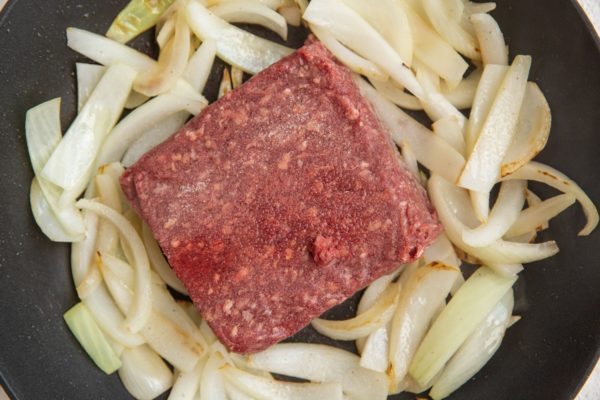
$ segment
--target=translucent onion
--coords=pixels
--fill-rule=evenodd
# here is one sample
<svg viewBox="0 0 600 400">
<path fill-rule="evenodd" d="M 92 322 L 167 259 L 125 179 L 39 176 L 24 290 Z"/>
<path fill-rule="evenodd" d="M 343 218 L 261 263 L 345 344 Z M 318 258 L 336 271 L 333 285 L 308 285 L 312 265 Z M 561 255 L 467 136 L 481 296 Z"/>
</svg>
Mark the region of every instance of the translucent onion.
<svg viewBox="0 0 600 400">
<path fill-rule="evenodd" d="M 243 71 L 240 69 L 232 65 L 231 70 L 231 76 L 232 88 L 235 89 L 239 87 L 243 84 Z"/>
<path fill-rule="evenodd" d="M 587 236 L 595 229 L 598 224 L 599 218 L 598 210 L 587 194 L 572 180 L 562 173 L 551 167 L 538 162 L 531 161 L 513 173 L 502 178 L 504 180 L 523 179 L 536 181 L 544 183 L 564 193 L 569 193 L 575 196 L 577 200 L 582 206 L 587 222 L 583 229 L 577 234 L 580 236 Z"/>
<path fill-rule="evenodd" d="M 399 55 L 378 32 L 355 11 L 349 7 L 341 0 L 312 0 L 302 18 L 309 23 L 320 27 L 330 32 L 334 37 L 359 55 L 374 63 L 387 74 L 417 97 L 423 99 L 424 93 L 412 72 Z"/>
<path fill-rule="evenodd" d="M 171 371 L 162 359 L 152 350 L 146 346 L 139 346 L 137 347 L 125 349 L 121 355 L 122 365 L 118 372 L 121 380 L 125 387 L 132 396 L 139 400 L 152 400 L 168 390 L 173 385 L 173 376 Z"/>
<path fill-rule="evenodd" d="M 466 146 L 461 126 L 459 120 L 454 116 L 448 116 L 437 120 L 433 123 L 432 128 L 434 133 L 442 138 L 452 146 L 457 151 L 462 155 L 465 155 L 466 150 Z"/>
<path fill-rule="evenodd" d="M 519 236 L 532 231 L 542 230 L 549 220 L 555 217 L 575 202 L 577 198 L 572 194 L 566 193 L 548 199 L 536 205 L 530 207 L 522 211 L 518 218 L 506 233 L 505 237 L 512 237 Z"/>
<path fill-rule="evenodd" d="M 73 242 L 79 240 L 80 236 L 74 236 L 64 229 L 62 225 L 53 211 L 51 206 L 42 193 L 38 180 L 34 177 L 31 184 L 30 191 L 30 206 L 36 223 L 45 236 L 51 240 L 57 242 Z"/>
<path fill-rule="evenodd" d="M 234 65 L 250 74 L 256 74 L 283 57 L 291 53 L 291 49 L 251 34 L 236 27 L 217 17 L 196 1 L 190 1 L 185 8 L 186 18 L 191 29 L 203 41 L 210 39 L 215 40 L 217 44 L 217 55 L 230 65 Z"/>
<path fill-rule="evenodd" d="M 426 248 L 423 254 L 423 258 L 426 263 L 429 264 L 436 261 L 458 268 L 460 267 L 460 261 L 457 256 L 452 244 L 444 233 L 441 233 L 433 243 Z"/>
<path fill-rule="evenodd" d="M 526 90 L 527 79 L 531 63 L 531 56 L 517 56 L 507 72 L 478 135 L 477 140 L 470 154 L 458 183 L 462 187 L 481 192 L 489 192 L 496 182 L 500 173 L 500 167 L 514 136 L 519 114 Z"/>
<path fill-rule="evenodd" d="M 382 122 L 388 129 L 393 141 L 398 145 L 404 142 L 408 143 L 416 155 L 419 162 L 433 172 L 438 173 L 454 182 L 459 177 L 464 164 L 464 157 L 444 140 L 434 134 L 382 96 L 370 85 L 358 77 L 354 80 L 362 94 L 370 103 Z"/>
<path fill-rule="evenodd" d="M 122 161 L 123 165 L 127 167 L 131 166 L 141 158 L 147 152 L 163 142 L 180 129 L 189 118 L 190 114 L 186 111 L 179 111 L 165 118 L 150 129 L 146 131 L 146 133 L 131 144 L 123 156 Z"/>
<path fill-rule="evenodd" d="M 329 346 L 317 344 L 295 343 L 279 343 L 261 352 L 248 356 L 248 362 L 251 367 L 280 374 L 309 380 L 315 382 L 341 382 L 344 393 L 351 398 L 358 400 L 364 400 L 387 399 L 388 378 L 384 374 L 359 367 L 359 357 L 350 352 Z"/>
<path fill-rule="evenodd" d="M 485 267 L 481 267 L 472 275 L 452 298 L 446 307 L 435 321 L 420 345 L 409 367 L 409 372 L 419 385 L 425 386 L 435 377 L 451 357 L 510 289 L 517 278 L 513 277 L 509 278 L 502 277 Z"/>
<path fill-rule="evenodd" d="M 445 299 L 460 272 L 457 268 L 437 262 L 434 262 L 416 270 L 409 279 L 402 291 L 400 300 L 392 321 L 390 332 L 390 353 L 391 369 L 389 373 L 392 387 L 398 385 L 404 378 L 408 370 L 409 364 L 428 328 L 432 318 L 439 306 L 445 304 Z"/>
<path fill-rule="evenodd" d="M 551 113 L 549 105 L 545 97 L 537 85 L 532 82 L 528 82 L 523 103 L 515 129 L 515 133 L 511 144 L 502 162 L 501 169 L 501 176 L 505 176 L 517 170 L 535 157 L 546 145 L 549 135 L 551 127 Z"/>
<path fill-rule="evenodd" d="M 387 75 L 376 65 L 370 61 L 360 56 L 339 42 L 329 31 L 318 26 L 310 24 L 310 30 L 328 49 L 338 60 L 354 72 L 374 79 L 387 79 Z"/>
<path fill-rule="evenodd" d="M 453 89 L 451 90 L 445 88 L 442 92 L 449 102 L 459 109 L 470 109 L 474 101 L 476 90 L 482 75 L 482 69 L 478 68 L 472 72 Z"/>
<path fill-rule="evenodd" d="M 525 196 L 526 182 L 521 180 L 514 180 L 510 186 L 505 184 L 509 182 L 504 182 L 501 186 L 497 199 L 491 211 L 486 223 L 481 225 L 477 228 L 464 230 L 462 234 L 463 241 L 470 246 L 481 247 L 489 245 L 495 241 L 501 239 L 519 217 L 525 201 Z"/>
<path fill-rule="evenodd" d="M 441 92 L 440 86 L 439 77 L 426 66 L 420 64 L 416 64 L 417 71 L 416 73 L 417 79 L 425 91 L 425 95 L 421 100 L 423 108 L 432 121 L 436 121 L 442 118 L 452 117 L 456 119 L 462 129 L 466 123 L 466 119 L 464 115 L 449 102 Z"/>
<path fill-rule="evenodd" d="M 94 363 L 106 374 L 110 374 L 120 368 L 122 364 L 102 331 L 99 327 L 89 311 L 83 303 L 78 303 L 67 311 L 63 316 L 68 327 Z"/>
<path fill-rule="evenodd" d="M 361 352 L 360 366 L 378 372 L 385 373 L 389 365 L 389 338 L 390 324 L 388 323 L 387 325 L 378 329 L 367 337 L 362 347 Z"/>
<path fill-rule="evenodd" d="M 287 23 L 288 24 L 295 27 L 300 27 L 302 20 L 302 15 L 297 5 L 290 6 L 284 6 L 277 9 L 277 12 L 282 15 Z"/>
<path fill-rule="evenodd" d="M 482 61 L 484 65 L 489 64 L 508 65 L 508 52 L 503 34 L 494 18 L 488 14 L 483 13 L 473 14 L 468 18 L 473 25 L 480 48 Z"/>
<path fill-rule="evenodd" d="M 505 332 L 509 324 L 514 303 L 513 291 L 509 290 L 500 301 L 489 313 L 481 323 L 476 327 L 474 332 L 469 336 L 446 365 L 441 375 L 436 380 L 429 394 L 435 400 L 444 398 L 464 384 L 473 376 L 489 361 L 501 344 Z"/>
<path fill-rule="evenodd" d="M 105 36 L 124 44 L 141 33 L 155 25 L 164 11 L 173 3 L 173 0 L 132 0 L 118 15 L 112 23 Z"/>
<path fill-rule="evenodd" d="M 200 384 L 200 400 L 228 400 L 225 390 L 225 384 L 222 372 L 226 362 L 220 352 L 211 352 L 211 353 L 203 369 Z"/>
<path fill-rule="evenodd" d="M 217 97 L 219 99 L 228 93 L 232 91 L 232 85 L 229 70 L 226 66 L 223 70 L 221 82 L 220 81 Z"/>
<path fill-rule="evenodd" d="M 230 23 L 243 23 L 260 25 L 272 31 L 278 35 L 284 40 L 287 40 L 287 24 L 285 18 L 275 11 L 265 5 L 255 2 L 251 2 L 240 0 L 232 0 L 215 5 L 209 10 L 218 17 Z"/>
<path fill-rule="evenodd" d="M 127 314 L 126 327 L 133 333 L 138 333 L 148 321 L 151 311 L 151 295 L 149 262 L 142 241 L 133 227 L 125 218 L 110 208 L 95 201 L 85 199 L 81 199 L 76 204 L 77 207 L 91 211 L 108 220 L 113 223 L 119 232 L 126 240 L 129 250 L 131 250 L 135 262 L 134 264 L 136 273 L 135 292 L 133 303 Z"/>
<path fill-rule="evenodd" d="M 375 87 L 380 94 L 390 101 L 404 109 L 415 110 L 419 110 L 423 109 L 421 102 L 414 96 L 404 91 L 404 89 L 396 84 L 392 81 L 388 80 L 385 81 L 376 79 L 370 79 L 371 84 Z"/>
<path fill-rule="evenodd" d="M 314 319 L 311 323 L 314 328 L 320 333 L 335 340 L 355 340 L 361 337 L 367 336 L 379 328 L 386 325 L 391 320 L 398 301 L 399 291 L 399 285 L 391 284 L 381 295 L 375 304 L 367 310 L 353 318 L 345 320 L 326 320 L 318 318 Z"/>
<path fill-rule="evenodd" d="M 473 247 L 466 244 L 462 239 L 462 231 L 466 229 L 465 223 L 458 216 L 458 212 L 453 211 L 452 204 L 461 202 L 460 197 L 461 189 L 454 186 L 437 175 L 433 175 L 428 182 L 429 195 L 444 226 L 446 235 L 457 247 L 487 264 L 513 264 L 537 261 L 552 256 L 558 252 L 558 247 L 554 241 L 536 244 L 520 243 L 497 240 L 485 247 Z M 466 208 L 463 203 L 460 209 Z"/>
<path fill-rule="evenodd" d="M 167 400 L 193 400 L 199 389 L 202 374 L 207 358 L 202 358 L 197 364 L 194 369 L 188 372 L 179 372 L 176 378 Z"/>
<path fill-rule="evenodd" d="M 100 65 L 84 63 L 76 63 L 77 89 L 77 93 L 78 111 L 81 111 L 90 94 L 97 85 L 104 73 L 106 68 Z"/>
<path fill-rule="evenodd" d="M 460 53 L 473 60 L 477 60 L 481 59 L 481 55 L 477 41 L 474 37 L 464 30 L 459 23 L 451 18 L 446 11 L 446 5 L 447 1 L 441 0 L 423 0 L 423 7 L 431 23 L 438 33 L 443 37 Z"/>
<path fill-rule="evenodd" d="M 164 281 L 168 285 L 182 294 L 187 294 L 187 291 L 166 260 L 157 242 L 153 237 L 151 232 L 147 225 L 143 224 L 142 230 L 143 234 L 142 235 L 145 247 L 151 264 L 153 268 Z"/>
<path fill-rule="evenodd" d="M 288 400 L 319 400 L 324 399 L 339 400 L 343 400 L 342 388 L 340 383 L 297 383 L 278 381 L 272 378 L 260 377 L 246 372 L 229 365 L 225 365 L 221 370 L 228 383 L 236 386 L 240 389 L 258 400 L 267 400 L 271 399 Z"/>
</svg>

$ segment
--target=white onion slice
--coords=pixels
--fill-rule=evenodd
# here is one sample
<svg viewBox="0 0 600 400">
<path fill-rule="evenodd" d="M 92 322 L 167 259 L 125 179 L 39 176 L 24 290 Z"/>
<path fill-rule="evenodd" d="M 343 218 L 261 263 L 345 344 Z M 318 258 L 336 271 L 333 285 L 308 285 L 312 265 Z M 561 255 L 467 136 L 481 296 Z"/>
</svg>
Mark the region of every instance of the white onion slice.
<svg viewBox="0 0 600 400">
<path fill-rule="evenodd" d="M 496 9 L 496 3 L 494 2 L 478 3 L 480 2 L 465 1 L 465 10 L 467 14 L 475 14 L 488 13 Z"/>
<path fill-rule="evenodd" d="M 229 70 L 226 66 L 223 70 L 222 78 L 219 87 L 217 97 L 219 99 L 228 93 L 232 91 L 232 85 Z"/>
<path fill-rule="evenodd" d="M 389 324 L 382 327 L 369 335 L 364 342 L 361 352 L 360 366 L 378 372 L 385 373 L 389 365 Z"/>
<path fill-rule="evenodd" d="M 153 237 L 151 232 L 147 225 L 143 223 L 142 230 L 142 235 L 146 250 L 151 264 L 153 268 L 164 281 L 168 285 L 182 294 L 187 294 L 187 291 L 166 260 L 157 242 Z"/>
<path fill-rule="evenodd" d="M 457 151 L 464 156 L 466 151 L 466 146 L 461 126 L 459 120 L 454 116 L 448 116 L 437 120 L 433 123 L 432 128 L 434 133 L 442 138 L 452 146 Z"/>
<path fill-rule="evenodd" d="M 433 262 L 421 268 L 417 269 L 409 279 L 402 291 L 400 300 L 392 321 L 390 332 L 390 343 L 389 347 L 391 366 L 390 375 L 392 387 L 398 386 L 404 378 L 408 370 L 409 364 L 427 330 L 436 310 L 445 303 L 445 299 L 460 272 L 457 268 L 437 262 Z"/>
<path fill-rule="evenodd" d="M 514 137 L 501 165 L 501 176 L 507 175 L 517 170 L 535 157 L 545 146 L 549 136 L 551 125 L 551 112 L 548 104 L 543 94 L 537 85 L 532 82 L 528 82 L 523 103 L 515 129 Z"/>
<path fill-rule="evenodd" d="M 243 74 L 244 74 L 242 70 L 232 65 L 230 73 L 231 77 L 232 89 L 235 89 L 239 87 L 243 84 Z"/>
<path fill-rule="evenodd" d="M 370 79 L 371 84 L 375 87 L 380 94 L 393 103 L 405 109 L 414 110 L 419 110 L 423 109 L 421 101 L 412 95 L 404 91 L 402 87 L 398 86 L 395 82 L 388 80 Z"/>
<path fill-rule="evenodd" d="M 213 39 L 217 44 L 217 54 L 228 64 L 235 65 L 249 74 L 255 74 L 292 52 L 289 48 L 248 33 L 228 23 L 217 17 L 196 1 L 190 1 L 185 8 L 188 23 L 193 32 L 202 40 Z"/>
<path fill-rule="evenodd" d="M 106 68 L 100 65 L 84 63 L 76 63 L 77 91 L 78 111 L 81 111 L 90 94 L 97 85 L 104 73 Z"/>
<path fill-rule="evenodd" d="M 286 2 L 286 0 L 249 0 L 255 2 L 259 4 L 264 5 L 274 10 L 278 9 L 278 8 L 283 6 Z M 239 1 L 237 0 L 203 0 L 203 3 L 206 3 L 206 6 L 211 7 L 216 5 L 223 4 L 234 1 Z"/>
<path fill-rule="evenodd" d="M 477 88 L 482 75 L 482 68 L 478 68 L 470 73 L 465 79 L 461 80 L 457 86 L 453 90 L 445 89 L 442 91 L 443 95 L 447 98 L 449 102 L 459 109 L 469 109 L 473 104 Z"/>
<path fill-rule="evenodd" d="M 479 43 L 481 53 L 481 57 L 484 65 L 489 64 L 508 65 L 508 51 L 504 39 L 504 37 L 497 23 L 493 17 L 485 13 L 481 13 L 477 14 L 472 14 L 469 19 L 473 26 Z"/>
<path fill-rule="evenodd" d="M 300 27 L 302 20 L 302 15 L 300 10 L 298 6 L 294 4 L 290 6 L 283 6 L 277 9 L 277 12 L 282 16 L 283 16 L 287 24 L 296 27 Z"/>
<path fill-rule="evenodd" d="M 201 378 L 199 396 L 201 400 L 228 400 L 225 390 L 225 382 L 222 373 L 222 369 L 227 363 L 220 352 L 212 351 L 203 369 Z"/>
<path fill-rule="evenodd" d="M 509 290 L 500 301 L 490 312 L 469 337 L 465 341 L 446 365 L 442 373 L 433 386 L 429 394 L 434 400 L 438 400 L 446 397 L 466 382 L 482 368 L 494 354 L 499 347 L 509 323 L 514 303 L 513 291 Z"/>
<path fill-rule="evenodd" d="M 553 218 L 570 206 L 576 201 L 576 197 L 570 193 L 566 193 L 550 198 L 536 205 L 530 207 L 522 211 L 518 218 L 506 233 L 505 237 L 513 237 L 522 235 L 529 232 L 542 230 L 549 220 Z"/>
<path fill-rule="evenodd" d="M 122 161 L 124 166 L 129 167 L 139 160 L 142 156 L 150 150 L 166 140 L 183 126 L 188 119 L 190 115 L 187 111 L 180 111 L 166 117 L 144 133 L 141 137 L 131 144 L 123 156 Z"/>
<path fill-rule="evenodd" d="M 359 367 L 359 357 L 347 351 L 325 345 L 300 343 L 281 343 L 273 346 L 264 351 L 248 356 L 248 362 L 251 367 L 280 374 L 309 380 L 315 382 L 341 382 L 344 393 L 351 398 L 358 400 L 364 400 L 387 399 L 388 379 L 384 374 Z"/>
<path fill-rule="evenodd" d="M 38 226 L 44 234 L 51 240 L 57 242 L 73 242 L 78 240 L 82 237 L 74 236 L 65 230 L 55 214 L 54 213 L 49 203 L 44 196 L 39 185 L 37 178 L 34 177 L 31 184 L 30 191 L 30 206 L 35 220 Z"/>
<path fill-rule="evenodd" d="M 489 64 L 484 67 L 481 77 L 479 81 L 473 101 L 466 128 L 465 139 L 467 147 L 467 153 L 470 154 L 475 145 L 479 133 L 492 106 L 493 102 L 496 97 L 499 88 L 508 70 L 507 66 Z"/>
<path fill-rule="evenodd" d="M 97 154 L 103 142 L 123 111 L 125 101 L 130 91 L 136 72 L 129 67 L 121 64 L 115 64 L 108 69 L 94 90 L 83 108 L 67 131 L 41 172 L 42 177 L 68 191 L 73 191 L 66 196 L 64 192 L 61 199 L 62 204 L 70 204 L 83 190 L 87 185 L 94 163 Z"/>
<path fill-rule="evenodd" d="M 192 56 L 189 61 L 183 76 L 193 89 L 200 93 L 202 93 L 206 84 L 216 56 L 217 46 L 216 41 L 211 39 L 205 39 L 200 46 Z"/>
<path fill-rule="evenodd" d="M 464 169 L 458 182 L 460 186 L 480 192 L 489 192 L 499 177 L 502 161 L 507 152 L 513 137 L 524 96 L 531 62 L 531 56 L 517 56 L 508 70 L 495 98 L 467 161 Z"/>
<path fill-rule="evenodd" d="M 81 199 L 76 204 L 77 207 L 93 212 L 113 223 L 119 232 L 126 240 L 129 250 L 131 250 L 135 262 L 134 264 L 136 273 L 135 294 L 132 306 L 127 314 L 126 325 L 129 330 L 133 333 L 139 332 L 148 320 L 151 312 L 151 295 L 149 262 L 142 242 L 139 236 L 131 224 L 121 215 L 116 212 L 112 209 L 95 201 L 85 199 Z"/>
<path fill-rule="evenodd" d="M 422 98 L 425 94 L 412 72 L 399 55 L 378 32 L 355 11 L 349 7 L 341 0 L 314 0 L 309 3 L 309 6 L 303 16 L 304 20 L 313 25 L 319 26 L 328 31 L 338 40 L 361 56 L 373 62 L 393 79 L 402 85 L 418 98 Z"/>
<path fill-rule="evenodd" d="M 460 53 L 473 60 L 477 60 L 481 59 L 481 54 L 479 51 L 476 39 L 462 28 L 458 21 L 452 19 L 446 11 L 446 5 L 447 1 L 443 0 L 423 0 L 423 7 L 431 23 L 438 33 L 443 37 Z"/>
<path fill-rule="evenodd" d="M 125 349 L 121 355 L 122 365 L 118 372 L 120 378 L 123 384 L 130 394 L 137 399 L 142 400 L 152 400 L 168 390 L 172 386 L 173 380 L 173 376 L 169 368 L 164 362 L 156 353 L 146 346 L 137 347 Z"/>
<path fill-rule="evenodd" d="M 441 92 L 440 87 L 439 77 L 432 72 L 426 65 L 416 64 L 416 73 L 417 79 L 425 91 L 425 96 L 421 100 L 423 108 L 432 121 L 436 121 L 442 118 L 449 117 L 455 118 L 458 122 L 462 129 L 466 123 L 466 117 L 446 99 Z"/>
<path fill-rule="evenodd" d="M 146 131 L 154 126 L 165 118 L 181 111 L 187 111 L 192 110 L 198 112 L 208 103 L 203 99 L 199 101 L 190 99 L 180 95 L 178 92 L 170 92 L 154 98 L 144 104 L 133 111 L 120 121 L 118 125 L 113 129 L 103 145 L 97 159 L 96 164 L 101 165 L 121 160 L 130 145 L 143 135 Z"/>
<path fill-rule="evenodd" d="M 425 249 L 423 256 L 424 261 L 428 264 L 435 262 L 439 262 L 458 268 L 460 267 L 460 262 L 452 245 L 445 233 L 441 233 L 434 242 Z"/>
<path fill-rule="evenodd" d="M 393 0 L 379 0 L 378 7 L 373 7 L 367 2 L 360 0 L 343 0 L 343 2 L 355 11 L 383 36 L 383 37 L 399 55 L 407 66 L 411 66 L 413 55 L 413 39 L 408 18 L 403 9 L 397 1 Z"/>
<path fill-rule="evenodd" d="M 315 35 L 329 50 L 339 61 L 356 73 L 362 75 L 372 78 L 387 79 L 387 75 L 376 65 L 370 61 L 358 55 L 338 41 L 329 31 L 318 26 L 310 24 L 310 29 Z"/>
<path fill-rule="evenodd" d="M 414 41 L 414 57 L 428 67 L 437 75 L 444 79 L 448 85 L 450 89 L 456 88 L 462 79 L 464 74 L 468 68 L 468 64 L 454 48 L 443 39 L 439 35 L 426 20 L 427 16 L 419 15 L 418 7 L 421 7 L 421 3 L 416 3 L 411 5 L 401 2 L 409 21 L 410 26 Z"/>
<path fill-rule="evenodd" d="M 538 162 L 531 161 L 513 173 L 502 178 L 504 180 L 521 179 L 532 180 L 544 183 L 564 193 L 569 193 L 575 196 L 577 200 L 581 205 L 587 220 L 586 224 L 582 230 L 577 234 L 580 236 L 587 236 L 595 229 L 598 224 L 599 218 L 598 211 L 594 204 L 584 191 L 571 179 L 559 171 L 551 167 Z"/>
<path fill-rule="evenodd" d="M 212 6 L 209 10 L 216 16 L 230 23 L 243 23 L 260 25 L 272 31 L 278 35 L 284 40 L 287 40 L 287 24 L 284 17 L 265 5 L 255 2 L 251 2 L 240 0 L 232 0 Z"/>
<path fill-rule="evenodd" d="M 437 175 L 433 175 L 428 182 L 429 195 L 445 228 L 445 232 L 448 237 L 458 248 L 488 264 L 516 264 L 537 261 L 552 256 L 558 252 L 558 247 L 554 241 L 536 244 L 520 243 L 497 240 L 488 246 L 484 247 L 473 247 L 466 244 L 462 239 L 462 231 L 466 229 L 465 223 L 460 219 L 452 208 L 452 203 L 461 203 L 460 194 L 465 194 L 461 189 L 456 187 Z M 469 207 L 462 205 L 461 209 Z"/>
<path fill-rule="evenodd" d="M 175 381 L 167 399 L 168 400 L 193 400 L 199 388 L 203 370 L 207 359 L 203 357 L 197 364 L 195 368 L 188 372 L 180 371 L 176 377 Z"/>
<path fill-rule="evenodd" d="M 481 267 L 472 275 L 452 298 L 446 307 L 435 321 L 420 345 L 409 367 L 409 372 L 419 385 L 425 386 L 435 377 L 451 357 L 510 289 L 516 280 L 516 277 L 508 278 L 502 277 L 485 267 Z"/>
<path fill-rule="evenodd" d="M 255 400 L 251 396 L 247 394 L 233 385 L 226 385 L 225 388 L 228 400 Z"/>
<path fill-rule="evenodd" d="M 221 370 L 228 383 L 236 386 L 240 389 L 258 400 L 268 400 L 272 399 L 285 400 L 319 400 L 324 399 L 339 400 L 343 400 L 342 388 L 340 383 L 295 383 L 279 381 L 269 378 L 259 377 L 236 368 L 230 365 L 225 365 Z"/>
<path fill-rule="evenodd" d="M 391 320 L 398 301 L 399 287 L 397 284 L 391 284 L 381 295 L 375 304 L 367 310 L 353 318 L 346 320 L 326 320 L 318 318 L 314 319 L 311 323 L 314 328 L 320 333 L 335 340 L 355 340 L 358 338 L 367 336 L 379 328 L 385 325 Z"/>
<path fill-rule="evenodd" d="M 474 229 L 467 229 L 462 232 L 462 238 L 464 242 L 470 246 L 481 247 L 489 245 L 495 241 L 502 238 L 509 229 L 519 217 L 525 201 L 525 197 L 526 181 L 514 180 L 511 185 L 506 185 L 507 182 L 502 183 L 496 202 L 490 213 L 486 223 Z"/>
<path fill-rule="evenodd" d="M 510 278 L 515 276 L 523 270 L 524 268 L 522 264 L 489 264 L 488 267 L 498 274 L 504 277 Z"/>
<path fill-rule="evenodd" d="M 394 142 L 398 144 L 405 142 L 409 144 L 416 155 L 419 162 L 433 172 L 440 174 L 453 182 L 459 177 L 464 164 L 464 157 L 442 139 L 434 134 L 382 96 L 370 85 L 360 78 L 356 78 L 355 81 L 362 95 L 368 100 L 383 123 L 388 129 Z"/>
</svg>

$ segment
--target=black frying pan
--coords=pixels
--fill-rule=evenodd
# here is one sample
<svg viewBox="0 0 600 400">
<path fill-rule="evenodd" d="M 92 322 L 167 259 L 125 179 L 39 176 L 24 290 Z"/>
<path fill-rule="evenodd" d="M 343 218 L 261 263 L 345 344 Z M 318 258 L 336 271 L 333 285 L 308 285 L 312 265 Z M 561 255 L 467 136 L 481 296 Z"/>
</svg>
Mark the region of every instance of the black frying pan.
<svg viewBox="0 0 600 400">
<path fill-rule="evenodd" d="M 127 0 L 10 0 L 0 15 L 0 232 L 0 381 L 13 398 L 21 400 L 54 399 L 119 399 L 128 397 L 117 376 L 106 376 L 92 364 L 63 323 L 62 314 L 77 301 L 70 275 L 68 246 L 49 242 L 35 225 L 29 209 L 29 185 L 32 177 L 23 132 L 25 110 L 57 95 L 63 98 L 63 126 L 67 126 L 75 114 L 75 91 L 74 62 L 83 59 L 65 46 L 65 27 L 74 26 L 103 33 Z M 544 236 L 556 238 L 562 251 L 553 258 L 527 266 L 516 285 L 516 311 L 524 319 L 509 330 L 499 351 L 480 373 L 450 398 L 455 399 L 570 399 L 575 395 L 598 358 L 600 343 L 600 229 L 586 239 L 575 237 L 584 222 L 580 209 L 574 206 L 558 218 Z M 553 110 L 553 125 L 549 145 L 538 159 L 557 167 L 580 183 L 600 206 L 600 45 L 587 22 L 573 2 L 565 0 L 498 0 L 498 9 L 492 14 L 498 19 L 510 46 L 511 54 L 530 54 L 534 56 L 531 77 L 544 91 Z M 346 318 L 354 312 L 356 297 L 326 313 L 330 318 Z M 307 328 L 291 340 L 333 343 Z M 299 46 L 306 34 L 303 30 L 293 30 L 290 45 Z M 136 41 L 136 47 L 147 52 L 153 52 L 148 38 Z M 215 96 L 217 85 L 213 79 L 206 93 Z M 545 187 L 534 187 L 544 195 L 552 194 Z M 353 350 L 350 342 L 336 344 Z M 403 395 L 397 399 L 412 399 L 413 395 Z"/>
</svg>

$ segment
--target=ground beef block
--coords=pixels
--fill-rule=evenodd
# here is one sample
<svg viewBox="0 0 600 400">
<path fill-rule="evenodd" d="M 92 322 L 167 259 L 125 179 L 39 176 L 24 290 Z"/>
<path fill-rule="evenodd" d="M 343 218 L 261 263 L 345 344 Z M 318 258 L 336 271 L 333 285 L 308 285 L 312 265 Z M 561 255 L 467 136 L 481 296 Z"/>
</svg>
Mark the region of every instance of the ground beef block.
<svg viewBox="0 0 600 400">
<path fill-rule="evenodd" d="M 330 307 L 338 304 L 377 278 L 418 257 L 440 232 L 441 227 L 424 190 L 400 161 L 388 134 L 354 84 L 349 70 L 335 61 L 320 42 L 311 42 L 254 77 L 239 88 L 208 107 L 171 138 L 145 155 L 123 175 L 121 183 L 127 197 L 151 229 L 176 273 L 187 288 L 192 299 L 217 336 L 230 350 L 243 353 L 259 351 L 295 333 Z"/>
</svg>

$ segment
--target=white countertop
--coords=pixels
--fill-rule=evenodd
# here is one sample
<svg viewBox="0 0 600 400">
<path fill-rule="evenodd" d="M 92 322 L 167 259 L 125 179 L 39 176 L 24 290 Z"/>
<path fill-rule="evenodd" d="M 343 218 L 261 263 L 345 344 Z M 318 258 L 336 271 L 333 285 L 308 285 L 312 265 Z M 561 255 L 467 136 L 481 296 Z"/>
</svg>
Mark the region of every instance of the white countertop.
<svg viewBox="0 0 600 400">
<path fill-rule="evenodd" d="M 599 361 L 575 400 L 595 400 L 600 399 L 600 359 Z M 592 22 L 598 35 L 600 36 L 600 0 L 577 0 L 581 5 Z M 0 400 L 9 400 L 7 395 L 3 391 L 0 386 Z M 0 0 L 0 11 L 5 6 L 8 0 Z"/>
</svg>

